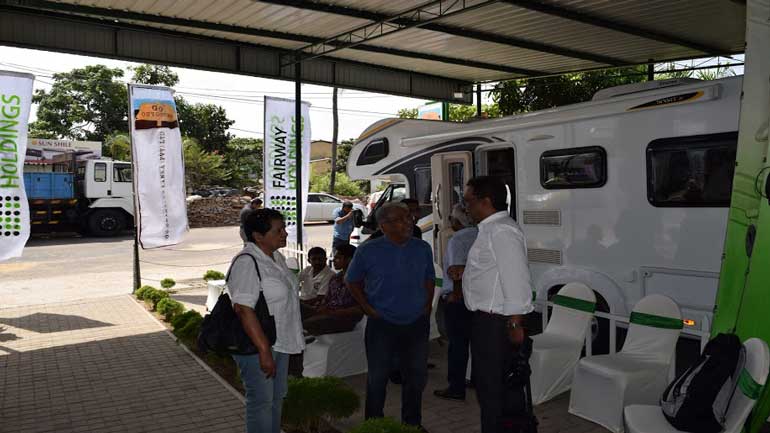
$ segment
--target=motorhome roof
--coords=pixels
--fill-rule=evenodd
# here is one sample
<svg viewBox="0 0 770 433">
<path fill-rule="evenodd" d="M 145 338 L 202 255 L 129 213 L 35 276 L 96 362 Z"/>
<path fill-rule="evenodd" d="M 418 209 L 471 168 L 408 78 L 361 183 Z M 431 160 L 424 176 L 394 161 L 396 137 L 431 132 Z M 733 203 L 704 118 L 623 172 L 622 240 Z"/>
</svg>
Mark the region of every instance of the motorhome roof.
<svg viewBox="0 0 770 433">
<path fill-rule="evenodd" d="M 540 126 L 564 121 L 565 113 L 581 110 L 586 112 L 581 115 L 572 115 L 570 119 L 588 118 L 626 112 L 633 107 L 639 107 L 638 103 L 648 102 L 651 97 L 665 98 L 679 95 L 689 90 L 703 92 L 687 100 L 677 101 L 671 103 L 689 103 L 717 99 L 720 95 L 720 84 L 743 79 L 739 76 L 710 81 L 679 81 L 676 85 L 657 86 L 653 89 L 633 92 L 629 94 L 623 94 L 599 100 L 595 100 L 500 118 L 479 121 L 468 124 L 459 130 L 447 131 L 402 138 L 400 144 L 404 147 L 422 146 L 431 142 L 442 141 L 460 138 L 468 135 L 489 134 L 515 127 L 534 126 Z M 589 107 L 595 110 L 585 111 Z"/>
</svg>

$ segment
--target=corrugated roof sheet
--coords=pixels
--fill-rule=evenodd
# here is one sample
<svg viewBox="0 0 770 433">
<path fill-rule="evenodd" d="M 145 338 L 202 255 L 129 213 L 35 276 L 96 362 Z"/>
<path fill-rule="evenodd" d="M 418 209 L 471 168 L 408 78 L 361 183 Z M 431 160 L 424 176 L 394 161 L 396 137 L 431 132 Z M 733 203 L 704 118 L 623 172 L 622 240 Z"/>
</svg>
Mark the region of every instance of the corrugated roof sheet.
<svg viewBox="0 0 770 433">
<path fill-rule="evenodd" d="M 741 2 L 722 0 L 502 0 L 485 6 L 436 20 L 429 25 L 407 29 L 364 42 L 364 46 L 400 51 L 385 53 L 350 48 L 334 52 L 332 57 L 473 82 L 560 73 L 621 65 L 639 64 L 742 52 L 744 45 L 745 6 Z M 19 0 L 17 7 L 98 18 L 138 26 L 289 50 L 295 50 L 313 41 L 332 37 L 360 26 L 376 22 L 377 17 L 393 16 L 424 2 L 408 0 L 58 0 Z M 281 32 L 276 37 L 250 34 L 255 30 Z M 206 24 L 231 25 L 227 31 Z M 465 5 L 481 4 L 483 0 L 466 0 Z M 119 13 L 133 13 L 130 17 L 115 16 Z M 610 29 L 597 22 L 613 23 Z M 463 64 L 467 59 L 476 63 Z"/>
</svg>

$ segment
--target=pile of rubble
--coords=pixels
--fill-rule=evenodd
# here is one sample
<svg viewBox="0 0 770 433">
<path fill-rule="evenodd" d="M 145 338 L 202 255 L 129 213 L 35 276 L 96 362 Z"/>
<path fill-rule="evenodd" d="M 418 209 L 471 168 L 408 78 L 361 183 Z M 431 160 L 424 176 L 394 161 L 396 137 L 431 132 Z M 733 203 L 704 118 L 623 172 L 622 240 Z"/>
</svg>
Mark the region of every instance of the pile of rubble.
<svg viewBox="0 0 770 433">
<path fill-rule="evenodd" d="M 189 225 L 191 228 L 204 227 L 230 226 L 240 224 L 240 212 L 244 205 L 250 201 L 250 197 L 201 197 L 196 195 L 187 198 L 187 209 Z"/>
</svg>

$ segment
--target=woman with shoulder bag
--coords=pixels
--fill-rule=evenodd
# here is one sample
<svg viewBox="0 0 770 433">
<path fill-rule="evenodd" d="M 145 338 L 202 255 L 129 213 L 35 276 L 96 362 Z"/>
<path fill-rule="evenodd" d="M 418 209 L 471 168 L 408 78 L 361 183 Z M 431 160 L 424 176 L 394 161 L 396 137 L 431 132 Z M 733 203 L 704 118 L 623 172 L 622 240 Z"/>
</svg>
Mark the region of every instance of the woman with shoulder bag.
<svg viewBox="0 0 770 433">
<path fill-rule="evenodd" d="M 297 279 L 286 265 L 284 257 L 277 251 L 286 245 L 287 234 L 283 215 L 274 209 L 258 209 L 249 214 L 245 221 L 244 228 L 248 238 L 245 247 L 236 257 L 231 266 L 228 285 L 234 311 L 258 353 L 251 355 L 232 355 L 239 367 L 246 394 L 246 433 L 280 433 L 281 409 L 287 390 L 288 362 L 290 354 L 301 353 L 305 347 L 301 321 Z M 269 338 L 261 327 L 255 310 L 261 291 L 275 322 L 275 343 L 271 348 Z"/>
</svg>

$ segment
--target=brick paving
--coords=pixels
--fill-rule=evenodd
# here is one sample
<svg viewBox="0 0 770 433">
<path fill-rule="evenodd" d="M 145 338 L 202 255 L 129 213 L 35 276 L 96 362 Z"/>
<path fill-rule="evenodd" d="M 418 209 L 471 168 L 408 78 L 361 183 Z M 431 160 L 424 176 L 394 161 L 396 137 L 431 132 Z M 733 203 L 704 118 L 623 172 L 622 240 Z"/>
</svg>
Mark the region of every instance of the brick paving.
<svg viewBox="0 0 770 433">
<path fill-rule="evenodd" d="M 0 309 L 0 433 L 67 432 L 243 432 L 243 402 L 216 379 L 174 341 L 160 324 L 128 295 L 64 303 L 39 305 Z M 465 403 L 451 402 L 434 398 L 431 391 L 445 386 L 446 347 L 435 341 L 431 345 L 431 360 L 437 367 L 429 371 L 429 381 L 423 400 L 423 422 L 430 432 L 479 433 L 479 411 L 474 392 L 470 389 Z M 541 433 L 604 433 L 604 429 L 567 413 L 568 394 L 536 408 Z M 390 384 L 385 412 L 398 420 L 400 412 L 400 386 Z M 187 306 L 201 308 L 205 300 L 205 291 L 198 288 L 177 293 Z M 364 398 L 366 375 L 359 375 L 345 379 Z M 350 419 L 339 422 L 336 426 L 343 432 L 362 421 L 362 409 Z"/>
<path fill-rule="evenodd" d="M 0 309 L 0 433 L 62 432 L 243 432 L 243 403 L 202 367 L 169 336 L 165 329 L 127 295 L 74 302 Z"/>
</svg>

